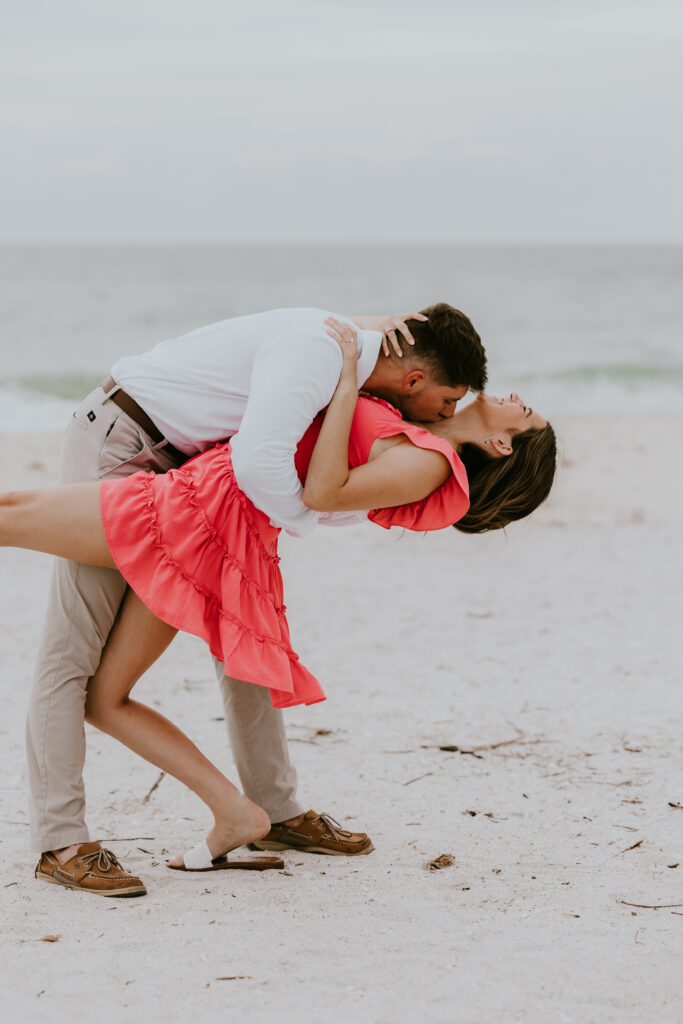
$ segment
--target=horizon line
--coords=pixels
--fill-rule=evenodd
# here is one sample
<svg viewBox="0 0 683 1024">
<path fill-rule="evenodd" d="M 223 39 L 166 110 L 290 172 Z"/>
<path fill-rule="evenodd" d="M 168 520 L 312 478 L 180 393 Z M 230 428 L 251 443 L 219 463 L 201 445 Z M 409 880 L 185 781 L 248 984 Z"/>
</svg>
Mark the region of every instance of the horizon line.
<svg viewBox="0 0 683 1024">
<path fill-rule="evenodd" d="M 479 240 L 437 241 L 411 239 L 376 241 L 285 239 L 268 240 L 168 239 L 10 239 L 4 240 L 0 238 L 0 249 L 41 248 L 138 248 L 142 249 L 177 248 L 233 249 L 240 248 L 265 249 L 288 248 L 315 249 L 395 249 L 404 247 L 438 249 L 602 249 L 672 249 L 683 248 L 683 240 L 553 240 L 514 240 L 486 241 Z"/>
</svg>

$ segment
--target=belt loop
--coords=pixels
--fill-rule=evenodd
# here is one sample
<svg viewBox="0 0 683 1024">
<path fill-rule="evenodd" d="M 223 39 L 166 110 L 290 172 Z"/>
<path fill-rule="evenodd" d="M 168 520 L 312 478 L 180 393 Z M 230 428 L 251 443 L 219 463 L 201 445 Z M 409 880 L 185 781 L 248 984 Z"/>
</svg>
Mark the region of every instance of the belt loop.
<svg viewBox="0 0 683 1024">
<path fill-rule="evenodd" d="M 111 400 L 117 392 L 121 390 L 121 386 L 115 381 L 113 377 L 109 376 L 101 385 L 102 388 L 105 395 L 104 401 Z"/>
<path fill-rule="evenodd" d="M 151 449 L 156 453 L 162 453 L 171 458 L 178 463 L 178 467 L 191 457 L 175 448 L 168 439 L 164 437 L 161 441 L 153 444 Z"/>
</svg>

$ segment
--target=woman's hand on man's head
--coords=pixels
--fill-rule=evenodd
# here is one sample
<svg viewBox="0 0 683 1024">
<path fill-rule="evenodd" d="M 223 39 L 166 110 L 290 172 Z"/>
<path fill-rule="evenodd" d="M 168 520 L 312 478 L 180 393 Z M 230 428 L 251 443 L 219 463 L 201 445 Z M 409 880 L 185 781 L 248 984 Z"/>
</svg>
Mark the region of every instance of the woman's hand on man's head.
<svg viewBox="0 0 683 1024">
<path fill-rule="evenodd" d="M 382 332 L 382 351 L 385 356 L 390 356 L 390 346 L 399 358 L 403 356 L 403 350 L 397 332 L 401 335 L 407 344 L 414 345 L 414 341 L 406 322 L 411 319 L 425 322 L 428 318 L 420 313 L 411 312 L 401 315 L 390 315 L 382 318 L 377 329 Z"/>
<path fill-rule="evenodd" d="M 384 316 L 368 315 L 350 315 L 346 318 L 364 330 L 379 331 L 382 335 L 381 345 L 383 354 L 388 357 L 392 351 L 399 357 L 403 356 L 402 344 L 398 337 L 399 333 L 408 345 L 414 345 L 414 340 L 407 325 L 408 320 L 417 320 L 423 322 L 428 319 L 425 315 L 415 312 L 411 312 L 401 315 L 388 315 Z"/>
</svg>

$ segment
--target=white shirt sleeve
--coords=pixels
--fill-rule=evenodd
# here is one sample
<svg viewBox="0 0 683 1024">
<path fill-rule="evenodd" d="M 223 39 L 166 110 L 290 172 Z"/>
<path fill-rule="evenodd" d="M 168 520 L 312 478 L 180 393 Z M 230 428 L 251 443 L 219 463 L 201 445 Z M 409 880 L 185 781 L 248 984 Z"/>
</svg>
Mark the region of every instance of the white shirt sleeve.
<svg viewBox="0 0 683 1024">
<path fill-rule="evenodd" d="M 318 525 L 338 527 L 353 525 L 368 521 L 368 511 L 327 512 L 318 513 Z"/>
<path fill-rule="evenodd" d="M 294 457 L 298 443 L 318 412 L 329 404 L 338 382 L 342 365 L 342 355 L 339 346 L 322 331 L 307 331 L 266 344 L 259 352 L 254 363 L 247 406 L 238 432 L 231 441 L 233 467 L 238 484 L 256 506 L 271 518 L 272 522 L 295 536 L 303 536 L 310 532 L 318 521 L 320 513 L 308 509 L 302 502 L 302 488 L 295 468 Z"/>
</svg>

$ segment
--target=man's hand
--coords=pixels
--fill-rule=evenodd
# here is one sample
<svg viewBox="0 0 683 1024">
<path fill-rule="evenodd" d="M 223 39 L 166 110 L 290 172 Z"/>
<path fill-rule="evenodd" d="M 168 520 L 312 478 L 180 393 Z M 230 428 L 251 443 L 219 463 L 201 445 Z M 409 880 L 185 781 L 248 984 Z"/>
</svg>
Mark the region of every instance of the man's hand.
<svg viewBox="0 0 683 1024">
<path fill-rule="evenodd" d="M 414 340 L 407 326 L 406 321 L 411 319 L 425 322 L 428 318 L 421 313 L 411 312 L 402 315 L 374 316 L 366 315 L 346 317 L 362 329 L 378 331 L 382 333 L 382 351 L 387 358 L 390 354 L 390 346 L 399 358 L 403 356 L 401 344 L 397 337 L 397 331 L 403 336 L 407 344 L 414 345 Z"/>
</svg>

